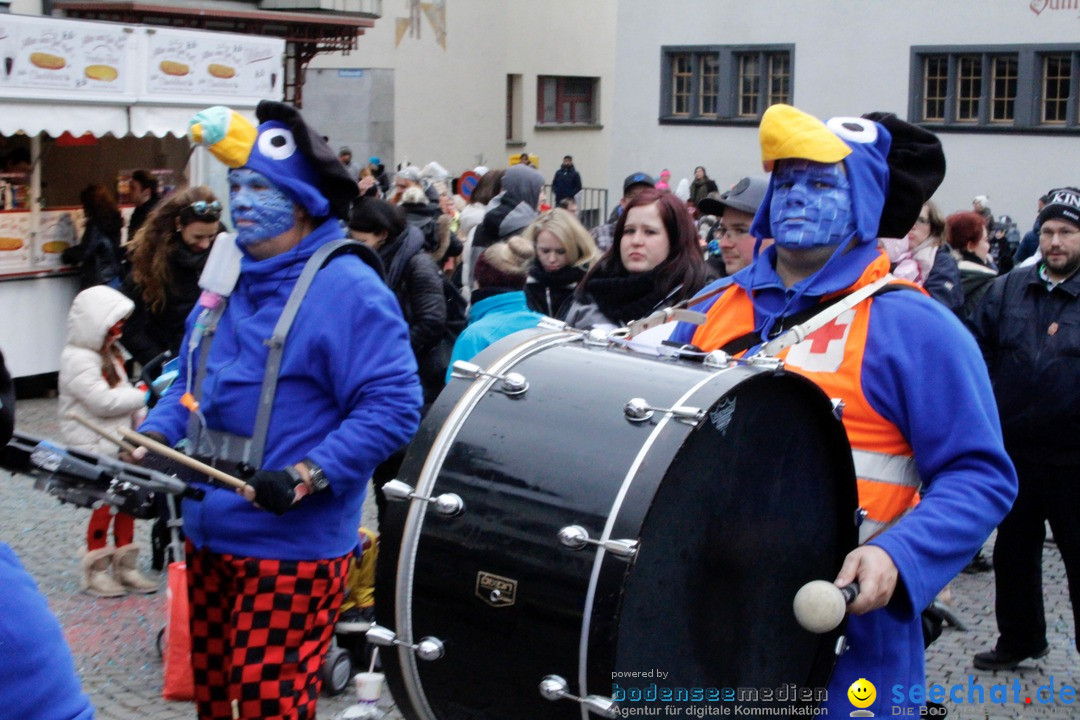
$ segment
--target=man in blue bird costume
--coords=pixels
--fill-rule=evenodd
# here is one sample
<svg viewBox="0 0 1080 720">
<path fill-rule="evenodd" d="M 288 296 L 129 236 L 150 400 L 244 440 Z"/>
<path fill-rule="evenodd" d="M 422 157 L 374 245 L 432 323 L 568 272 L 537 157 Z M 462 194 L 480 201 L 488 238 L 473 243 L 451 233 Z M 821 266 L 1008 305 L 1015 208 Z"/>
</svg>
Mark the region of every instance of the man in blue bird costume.
<svg viewBox="0 0 1080 720">
<path fill-rule="evenodd" d="M 759 129 L 763 161 L 773 176 L 750 230 L 758 238 L 776 239 L 749 266 L 711 287 L 722 292 L 694 308 L 708 314 L 702 325 L 679 324 L 671 339 L 709 351 L 722 349 L 738 357 L 764 352 L 783 359 L 786 369 L 814 380 L 830 397 L 844 400 L 843 423 L 852 447 L 860 509 L 860 546 L 847 555 L 834 584 L 860 583 L 861 593 L 848 608 L 847 649 L 838 657 L 825 705 L 831 715 L 846 716 L 853 710 L 846 691 L 857 681 L 867 680 L 877 687 L 876 700 L 864 710 L 883 718 L 925 703 L 924 642 L 919 613 L 969 560 L 1010 508 L 1016 493 L 1016 474 L 1006 454 L 986 368 L 971 336 L 953 315 L 914 286 L 898 287 L 877 237 L 900 237 L 944 176 L 944 156 L 934 135 L 887 115 L 832 119 L 825 123 L 788 105 L 775 105 L 765 112 Z M 803 326 L 809 334 L 785 333 L 793 326 Z"/>
<path fill-rule="evenodd" d="M 205 295 L 188 319 L 178 380 L 139 429 L 229 472 L 249 476 L 242 493 L 206 483 L 202 501 L 184 499 L 195 692 L 199 718 L 313 718 L 321 682 L 319 671 L 338 614 L 368 478 L 375 466 L 410 439 L 418 424 L 421 394 L 407 328 L 396 300 L 375 269 L 345 244 L 341 222 L 358 190 L 333 152 L 292 106 L 266 101 L 257 106 L 258 127 L 224 106 L 205 109 L 190 122 L 189 135 L 229 167 L 230 206 L 241 256 L 239 278 L 225 300 Z"/>
</svg>

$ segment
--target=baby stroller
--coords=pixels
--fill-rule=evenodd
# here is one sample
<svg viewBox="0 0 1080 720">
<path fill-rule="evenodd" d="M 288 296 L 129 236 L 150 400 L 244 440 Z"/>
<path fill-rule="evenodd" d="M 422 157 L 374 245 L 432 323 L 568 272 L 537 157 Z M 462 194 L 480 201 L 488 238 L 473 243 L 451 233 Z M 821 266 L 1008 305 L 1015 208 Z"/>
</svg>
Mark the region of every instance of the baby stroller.
<svg viewBox="0 0 1080 720">
<path fill-rule="evenodd" d="M 366 641 L 366 633 L 374 619 L 374 587 L 375 567 L 378 550 L 378 539 L 375 532 L 361 526 L 358 531 L 358 543 L 351 561 L 346 583 L 346 594 L 328 651 L 321 670 L 326 694 L 333 696 L 343 692 L 356 672 L 369 667 L 373 651 Z"/>
</svg>

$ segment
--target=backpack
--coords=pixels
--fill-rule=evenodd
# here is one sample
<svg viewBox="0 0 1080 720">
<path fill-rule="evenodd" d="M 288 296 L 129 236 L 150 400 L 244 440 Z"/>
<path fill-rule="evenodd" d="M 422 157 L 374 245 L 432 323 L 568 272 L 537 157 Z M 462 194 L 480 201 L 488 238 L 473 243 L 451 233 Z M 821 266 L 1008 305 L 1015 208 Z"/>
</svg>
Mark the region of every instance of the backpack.
<svg viewBox="0 0 1080 720">
<path fill-rule="evenodd" d="M 439 247 L 437 218 L 432 216 L 413 213 L 407 213 L 406 218 L 407 224 L 416 228 L 420 231 L 424 238 L 424 251 L 431 252 Z"/>
</svg>

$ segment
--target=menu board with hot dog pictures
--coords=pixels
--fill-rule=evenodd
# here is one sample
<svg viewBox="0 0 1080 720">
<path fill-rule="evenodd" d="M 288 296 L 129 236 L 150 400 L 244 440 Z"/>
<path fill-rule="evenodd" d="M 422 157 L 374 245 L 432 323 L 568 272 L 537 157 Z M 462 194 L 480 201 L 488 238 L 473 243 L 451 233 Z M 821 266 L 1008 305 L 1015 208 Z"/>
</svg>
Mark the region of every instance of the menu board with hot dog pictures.
<svg viewBox="0 0 1080 720">
<path fill-rule="evenodd" d="M 228 98 L 230 104 L 255 106 L 260 99 L 283 97 L 284 41 L 279 38 L 165 28 L 159 28 L 36 16 L 0 14 L 0 96 L 15 99 L 70 101 L 79 100 L 119 104 L 164 102 L 170 105 L 204 105 L 216 98 Z"/>
<path fill-rule="evenodd" d="M 55 96 L 56 92 L 76 91 L 79 97 L 109 99 L 120 101 L 134 98 L 135 80 L 131 72 L 135 44 L 133 35 L 122 26 L 102 23 L 60 21 L 50 18 L 0 15 L 0 51 L 3 55 L 3 71 L 0 75 L 0 91 L 27 98 Z"/>
<path fill-rule="evenodd" d="M 205 32 L 160 29 L 147 36 L 148 71 L 145 97 L 160 96 L 175 101 L 178 95 L 225 96 L 236 102 L 248 98 L 269 98 L 282 96 L 282 42 L 274 38 L 249 37 Z"/>
<path fill-rule="evenodd" d="M 78 242 L 84 222 L 83 208 L 58 208 L 50 210 L 41 210 L 39 218 L 39 230 L 32 247 L 32 259 L 35 269 L 55 268 L 62 266 L 61 256 L 64 251 Z"/>
<path fill-rule="evenodd" d="M 29 270 L 32 266 L 30 242 L 30 217 L 28 212 L 10 211 L 0 213 L 0 274 Z"/>
</svg>

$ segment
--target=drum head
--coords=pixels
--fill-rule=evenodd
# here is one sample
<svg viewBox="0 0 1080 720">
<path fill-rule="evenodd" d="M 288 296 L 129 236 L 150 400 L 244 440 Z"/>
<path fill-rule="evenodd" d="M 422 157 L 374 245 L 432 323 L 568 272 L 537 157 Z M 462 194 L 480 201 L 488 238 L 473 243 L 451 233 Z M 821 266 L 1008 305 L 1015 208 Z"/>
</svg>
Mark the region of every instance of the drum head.
<svg viewBox="0 0 1080 720">
<path fill-rule="evenodd" d="M 807 381 L 790 375 L 756 377 L 739 384 L 717 402 L 683 445 L 658 489 L 642 527 L 639 553 L 623 594 L 617 635 L 616 671 L 662 671 L 667 677 L 624 681 L 621 687 L 657 682 L 657 687 L 717 689 L 825 688 L 832 668 L 837 631 L 823 636 L 803 630 L 794 619 L 792 601 L 800 586 L 813 579 L 832 580 L 858 539 L 853 517 L 857 505 L 850 451 L 841 425 L 830 417 L 828 399 Z M 742 706 L 756 704 L 744 693 Z"/>
</svg>

